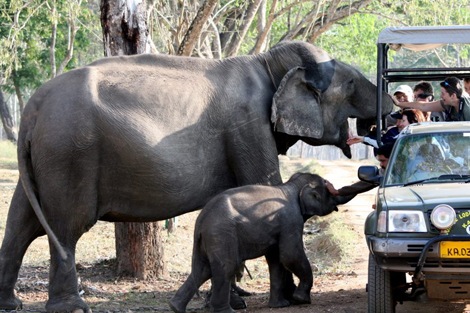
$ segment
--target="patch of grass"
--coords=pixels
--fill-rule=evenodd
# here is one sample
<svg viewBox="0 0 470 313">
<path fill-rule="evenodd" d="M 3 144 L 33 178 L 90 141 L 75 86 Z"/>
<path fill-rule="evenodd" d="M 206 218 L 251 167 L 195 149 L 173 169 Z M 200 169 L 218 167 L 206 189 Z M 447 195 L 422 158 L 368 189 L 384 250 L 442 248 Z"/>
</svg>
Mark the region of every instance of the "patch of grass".
<svg viewBox="0 0 470 313">
<path fill-rule="evenodd" d="M 17 169 L 17 149 L 16 145 L 9 141 L 0 141 L 0 168 L 9 169 Z"/>
<path fill-rule="evenodd" d="M 322 169 L 318 163 L 315 159 L 311 159 L 291 158 L 282 156 L 278 159 L 280 160 L 280 170 L 283 181 L 287 181 L 294 173 L 299 172 L 306 172 L 315 174 L 322 175 Z"/>
<path fill-rule="evenodd" d="M 311 262 L 316 268 L 318 274 L 339 273 L 347 272 L 352 263 L 347 260 L 352 260 L 354 249 L 360 239 L 359 234 L 353 230 L 351 226 L 345 224 L 341 215 L 334 213 L 324 217 L 315 217 L 306 222 L 305 230 L 317 230 L 310 234 L 304 235 L 304 240 L 307 256 Z"/>
</svg>

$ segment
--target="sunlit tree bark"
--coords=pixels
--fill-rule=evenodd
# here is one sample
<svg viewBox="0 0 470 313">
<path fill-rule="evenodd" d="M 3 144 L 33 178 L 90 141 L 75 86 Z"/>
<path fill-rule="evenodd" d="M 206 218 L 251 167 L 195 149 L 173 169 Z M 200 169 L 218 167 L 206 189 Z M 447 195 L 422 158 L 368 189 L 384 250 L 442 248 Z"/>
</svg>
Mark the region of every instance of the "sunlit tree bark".
<svg viewBox="0 0 470 313">
<path fill-rule="evenodd" d="M 217 0 L 208 0 L 204 1 L 193 20 L 182 41 L 179 47 L 177 55 L 181 55 L 190 56 L 201 34 L 204 24 L 207 22 L 211 15 L 218 2 Z"/>
<path fill-rule="evenodd" d="M 2 123 L 4 129 L 7 136 L 7 139 L 15 143 L 16 143 L 17 139 L 17 136 L 13 129 L 13 120 L 7 105 L 5 101 L 4 100 L 3 93 L 0 89 L 0 116 Z"/>
</svg>

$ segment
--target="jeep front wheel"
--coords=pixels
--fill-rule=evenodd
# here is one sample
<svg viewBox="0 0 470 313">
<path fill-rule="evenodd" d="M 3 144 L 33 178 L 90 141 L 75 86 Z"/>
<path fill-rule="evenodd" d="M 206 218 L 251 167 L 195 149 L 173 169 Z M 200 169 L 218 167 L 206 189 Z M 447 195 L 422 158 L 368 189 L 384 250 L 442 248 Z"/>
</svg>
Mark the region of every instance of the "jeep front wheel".
<svg viewBox="0 0 470 313">
<path fill-rule="evenodd" d="M 395 313 L 395 302 L 393 297 L 393 293 L 391 276 L 390 272 L 382 269 L 378 266 L 373 255 L 369 253 L 368 276 L 368 283 L 367 287 L 368 295 L 368 313 Z"/>
</svg>

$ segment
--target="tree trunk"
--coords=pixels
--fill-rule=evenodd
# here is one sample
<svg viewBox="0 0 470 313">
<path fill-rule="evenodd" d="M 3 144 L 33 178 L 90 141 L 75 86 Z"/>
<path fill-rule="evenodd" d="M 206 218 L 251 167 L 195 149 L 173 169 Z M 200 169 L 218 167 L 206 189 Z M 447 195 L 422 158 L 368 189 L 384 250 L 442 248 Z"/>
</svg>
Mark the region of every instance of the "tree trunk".
<svg viewBox="0 0 470 313">
<path fill-rule="evenodd" d="M 56 55 L 56 51 L 57 29 L 57 19 L 58 19 L 57 15 L 57 11 L 56 2 L 52 0 L 51 17 L 51 42 L 49 48 L 50 57 L 49 55 L 51 70 L 51 78 L 57 77 L 56 76 L 56 58 L 55 60 Z"/>
<path fill-rule="evenodd" d="M 7 139 L 15 143 L 16 143 L 17 139 L 16 135 L 13 129 L 13 120 L 6 103 L 3 97 L 3 93 L 0 89 L 0 117 L 2 121 L 3 127 L 7 136 Z"/>
<path fill-rule="evenodd" d="M 162 228 L 159 222 L 151 223 L 115 223 L 116 248 L 117 268 L 117 272 L 118 276 L 130 276 L 142 280 L 161 277 L 166 275 L 166 268 L 163 259 L 164 254 L 162 240 Z"/>
<path fill-rule="evenodd" d="M 179 55 L 186 56 L 190 56 L 195 46 L 202 31 L 204 24 L 207 22 L 218 2 L 217 0 L 206 0 L 201 6 L 198 11 L 196 16 L 193 20 L 180 45 L 177 54 Z"/>
<path fill-rule="evenodd" d="M 251 0 L 246 11 L 246 14 L 238 31 L 234 35 L 230 44 L 227 50 L 226 56 L 229 57 L 236 56 L 245 37 L 255 17 L 262 0 Z"/>
<path fill-rule="evenodd" d="M 163 260 L 163 248 L 161 234 L 161 225 L 157 222 L 152 223 L 115 223 L 117 270 L 119 276 L 125 275 L 141 279 L 166 276 L 166 269 Z M 119 55 L 140 54 L 148 51 L 148 30 L 146 24 L 146 2 L 137 0 L 131 1 L 101 0 L 101 22 L 103 33 L 105 56 Z"/>
<path fill-rule="evenodd" d="M 15 92 L 17 97 L 20 114 L 23 112 L 25 106 L 24 99 L 22 95 L 21 89 L 18 81 L 16 78 L 16 71 L 13 71 L 12 74 L 12 78 L 15 89 Z"/>
<path fill-rule="evenodd" d="M 145 53 L 149 51 L 148 36 L 148 31 L 146 23 L 146 1 L 142 0 L 137 0 L 125 1 L 121 0 L 117 1 L 105 0 L 101 0 L 101 24 L 103 32 L 104 48 L 105 56 L 120 55 L 129 55 Z"/>
<path fill-rule="evenodd" d="M 258 31 L 258 35 L 254 49 L 251 52 L 251 54 L 258 54 L 264 51 L 269 46 L 269 42 L 267 42 L 268 35 L 271 30 L 275 17 L 275 13 L 277 6 L 278 0 L 273 0 L 271 4 L 270 12 L 266 21 L 265 20 L 266 18 L 264 13 L 263 15 L 259 12 Z M 264 11 L 266 8 L 266 3 L 262 2 L 261 5 L 265 7 L 262 7 L 259 11 Z M 263 24 L 260 24 L 260 21 L 263 21 Z"/>
</svg>

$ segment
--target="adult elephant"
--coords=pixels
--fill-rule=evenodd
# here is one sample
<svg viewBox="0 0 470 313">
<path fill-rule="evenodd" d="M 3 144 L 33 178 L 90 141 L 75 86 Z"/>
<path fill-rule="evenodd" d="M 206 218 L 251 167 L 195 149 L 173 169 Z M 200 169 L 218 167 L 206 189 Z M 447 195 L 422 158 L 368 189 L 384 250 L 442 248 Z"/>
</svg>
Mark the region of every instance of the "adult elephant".
<svg viewBox="0 0 470 313">
<path fill-rule="evenodd" d="M 346 144 L 348 117 L 370 118 L 375 115 L 376 87 L 354 68 L 331 58 L 322 50 L 303 42 L 282 43 L 264 54 L 216 60 L 148 54 L 136 56 L 106 58 L 59 76 L 43 85 L 31 98 L 23 113 L 18 140 L 18 161 L 20 176 L 11 204 L 4 238 L 0 253 L 0 309 L 14 309 L 22 305 L 13 292 L 23 256 L 30 243 L 36 238 L 47 233 L 51 246 L 48 312 L 89 311 L 89 306 L 79 297 L 75 267 L 75 246 L 79 238 L 99 220 L 137 222 L 162 220 L 201 208 L 212 196 L 231 187 L 249 184 L 281 184 L 277 154 L 282 154 L 299 139 L 316 145 L 327 144 L 338 145 L 348 157 L 351 152 Z M 392 100 L 384 96 L 383 112 L 391 112 Z"/>
</svg>

